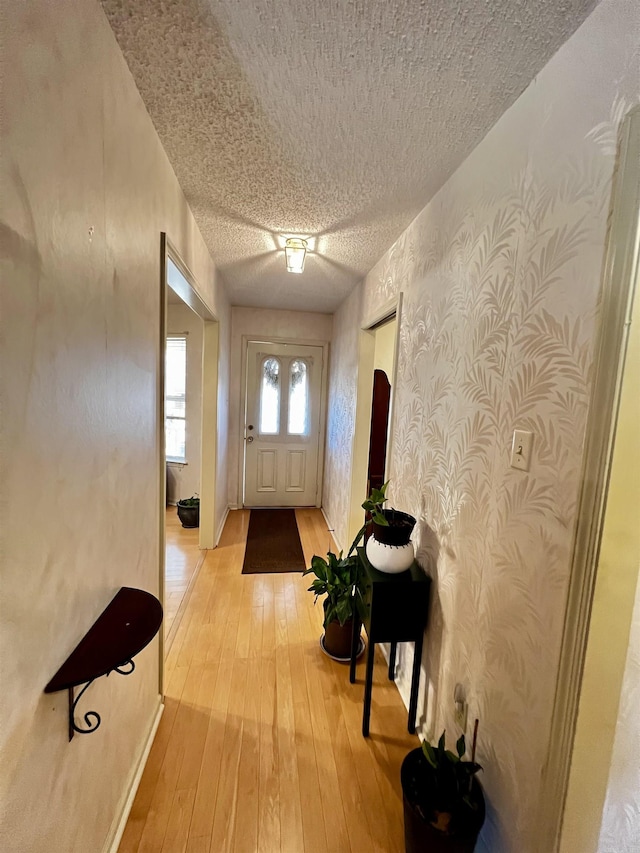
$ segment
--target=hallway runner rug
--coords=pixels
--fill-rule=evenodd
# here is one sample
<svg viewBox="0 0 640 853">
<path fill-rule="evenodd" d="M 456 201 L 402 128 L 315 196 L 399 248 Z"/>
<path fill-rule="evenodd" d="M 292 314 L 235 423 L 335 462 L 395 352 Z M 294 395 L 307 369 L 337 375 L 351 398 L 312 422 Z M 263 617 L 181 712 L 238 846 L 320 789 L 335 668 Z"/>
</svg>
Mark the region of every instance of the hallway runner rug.
<svg viewBox="0 0 640 853">
<path fill-rule="evenodd" d="M 242 574 L 261 573 L 302 572 L 306 567 L 294 509 L 251 509 Z"/>
</svg>

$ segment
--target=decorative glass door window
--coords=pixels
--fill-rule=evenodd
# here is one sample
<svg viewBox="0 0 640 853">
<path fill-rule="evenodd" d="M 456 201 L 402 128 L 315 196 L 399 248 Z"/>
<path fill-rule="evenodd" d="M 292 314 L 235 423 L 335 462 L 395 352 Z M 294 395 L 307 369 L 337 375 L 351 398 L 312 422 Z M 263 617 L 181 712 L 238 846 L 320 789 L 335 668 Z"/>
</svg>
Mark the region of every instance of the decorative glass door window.
<svg viewBox="0 0 640 853">
<path fill-rule="evenodd" d="M 323 366 L 323 347 L 282 341 L 246 341 L 246 392 L 242 434 L 244 473 L 242 504 L 249 507 L 274 507 L 313 506 L 319 501 L 319 466 L 321 442 L 321 417 Z"/>
<path fill-rule="evenodd" d="M 275 435 L 279 434 L 280 408 L 280 364 L 277 358 L 266 358 L 262 364 L 262 373 L 260 397 L 260 433 Z"/>
<path fill-rule="evenodd" d="M 296 360 L 291 363 L 289 382 L 288 421 L 288 435 L 306 435 L 308 430 L 308 403 L 309 393 L 308 370 L 306 362 L 302 360 Z"/>
<path fill-rule="evenodd" d="M 186 336 L 168 336 L 166 343 L 165 372 L 165 452 L 168 461 L 186 462 Z"/>
</svg>

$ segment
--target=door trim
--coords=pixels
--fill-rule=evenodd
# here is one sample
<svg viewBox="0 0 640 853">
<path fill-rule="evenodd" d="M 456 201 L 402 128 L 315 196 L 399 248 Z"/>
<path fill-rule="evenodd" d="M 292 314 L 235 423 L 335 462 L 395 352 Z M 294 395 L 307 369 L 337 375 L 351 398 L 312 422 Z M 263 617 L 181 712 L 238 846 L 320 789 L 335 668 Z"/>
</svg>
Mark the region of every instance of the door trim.
<svg viewBox="0 0 640 853">
<path fill-rule="evenodd" d="M 166 288 L 167 266 L 167 237 L 165 232 L 161 232 L 160 237 L 159 321 L 157 357 L 156 412 L 156 441 L 158 456 L 158 527 L 159 599 L 164 611 L 165 601 L 166 531 L 166 463 L 165 430 L 165 403 L 164 399 L 165 379 L 165 355 L 167 328 L 167 295 Z M 163 621 L 159 635 L 158 687 L 162 702 L 164 702 L 164 676 L 165 634 Z"/>
<path fill-rule="evenodd" d="M 538 824 L 541 828 L 538 850 L 557 851 L 559 843 L 566 801 L 595 584 L 625 356 L 629 330 L 634 282 L 638 274 L 640 241 L 640 107 L 635 107 L 623 120 L 620 131 L 619 153 L 611 203 L 611 219 L 604 264 L 599 330 L 594 362 L 595 374 L 589 410 L 576 531 L 548 752 L 542 776 L 542 791 Z"/>
<path fill-rule="evenodd" d="M 323 362 L 321 380 L 321 392 L 319 421 L 320 431 L 318 454 L 317 482 L 315 506 L 320 509 L 322 503 L 326 434 L 326 417 L 329 353 L 329 342 L 318 340 L 305 340 L 272 336 L 259 336 L 248 334 L 243 334 L 241 340 L 241 397 L 239 409 L 238 434 L 239 451 L 238 456 L 238 486 L 237 505 L 241 507 L 245 506 L 245 449 L 244 432 L 246 420 L 247 390 L 247 349 L 249 342 L 272 344 L 283 344 L 321 347 Z"/>
<path fill-rule="evenodd" d="M 185 279 L 185 283 L 174 290 L 183 300 L 203 321 L 202 437 L 206 434 L 213 436 L 212 444 L 205 449 L 205 442 L 201 439 L 201 517 L 209 520 L 211 532 L 205 523 L 199 530 L 199 548 L 215 548 L 215 496 L 217 449 L 217 403 L 219 344 L 219 323 L 196 290 L 196 278 L 164 230 L 160 235 L 160 250 L 159 337 L 157 371 L 157 424 L 159 519 L 158 531 L 159 567 L 159 599 L 164 608 L 165 598 L 165 556 L 166 538 L 165 523 L 166 499 L 165 406 L 164 400 L 165 378 L 165 351 L 167 330 L 168 270 L 168 258 L 172 261 Z M 164 698 L 164 659 L 165 649 L 164 627 L 159 634 L 159 692 Z M 209 405 L 205 405 L 204 394 L 205 387 L 208 395 L 212 395 Z"/>
<path fill-rule="evenodd" d="M 215 495 L 217 452 L 217 401 L 219 346 L 219 324 L 216 317 L 197 292 L 197 280 L 167 235 L 162 231 L 164 237 L 165 257 L 170 258 L 185 280 L 177 283 L 177 287 L 172 288 L 177 294 L 203 321 L 203 352 L 201 435 L 200 478 L 200 509 L 199 548 L 204 549 L 215 548 Z M 163 329 L 166 340 L 167 268 L 166 258 L 163 263 L 164 310 L 165 314 Z M 162 424 L 164 429 L 164 394 L 162 393 Z M 204 435 L 212 436 L 211 442 L 202 441 Z M 164 389 L 164 368 L 162 390 Z"/>
</svg>

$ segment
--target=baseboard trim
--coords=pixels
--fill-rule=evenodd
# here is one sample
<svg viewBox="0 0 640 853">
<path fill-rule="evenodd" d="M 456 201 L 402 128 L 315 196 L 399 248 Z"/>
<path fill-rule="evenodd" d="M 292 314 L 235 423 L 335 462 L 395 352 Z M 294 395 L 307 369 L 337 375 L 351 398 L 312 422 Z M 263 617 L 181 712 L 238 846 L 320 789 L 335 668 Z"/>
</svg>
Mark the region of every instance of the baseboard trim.
<svg viewBox="0 0 640 853">
<path fill-rule="evenodd" d="M 222 519 L 219 525 L 216 533 L 215 546 L 216 547 L 218 546 L 221 536 L 229 514 L 231 508 L 230 505 L 227 505 Z"/>
<path fill-rule="evenodd" d="M 117 853 L 126 825 L 150 752 L 164 709 L 164 705 L 159 696 L 159 704 L 150 727 L 147 737 L 130 785 L 128 793 L 119 816 L 114 820 L 115 828 L 110 833 L 104 848 L 104 853 Z"/>
<path fill-rule="evenodd" d="M 338 551 L 342 549 L 341 543 L 337 540 L 335 533 L 335 529 L 327 515 L 324 507 L 320 507 L 320 509 L 327 525 L 327 529 L 331 534 Z"/>
</svg>

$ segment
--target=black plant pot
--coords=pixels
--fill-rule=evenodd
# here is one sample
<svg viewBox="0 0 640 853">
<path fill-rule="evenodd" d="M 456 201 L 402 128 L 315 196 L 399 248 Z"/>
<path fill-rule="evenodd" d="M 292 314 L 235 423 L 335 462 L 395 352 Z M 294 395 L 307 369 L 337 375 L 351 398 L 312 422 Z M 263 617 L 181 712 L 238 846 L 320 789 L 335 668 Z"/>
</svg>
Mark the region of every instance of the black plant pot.
<svg viewBox="0 0 640 853">
<path fill-rule="evenodd" d="M 404 546 L 408 544 L 414 527 L 416 523 L 416 519 L 412 516 L 403 512 L 391 509 L 385 509 L 381 512 L 389 523 L 387 527 L 372 521 L 373 537 L 380 543 L 392 546 Z"/>
<path fill-rule="evenodd" d="M 194 506 L 184 505 L 180 500 L 177 504 L 177 514 L 184 528 L 199 528 L 199 514 L 200 510 L 199 505 Z"/>
<path fill-rule="evenodd" d="M 401 779 L 403 792 L 405 848 L 405 853 L 473 853 L 479 833 L 485 820 L 485 804 L 481 786 L 477 779 L 473 779 L 471 794 L 473 802 L 477 804 L 477 810 L 468 812 L 463 825 L 459 825 L 454 834 L 446 834 L 434 828 L 416 807 L 415 784 L 413 780 L 421 774 L 423 764 L 426 760 L 421 748 L 417 748 L 406 755 L 401 768 Z"/>
</svg>

